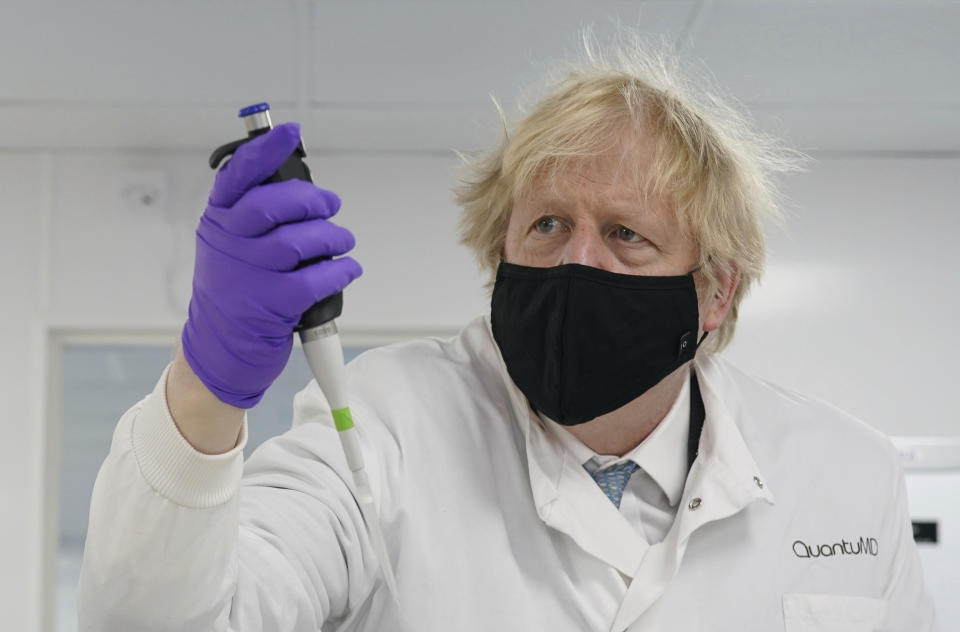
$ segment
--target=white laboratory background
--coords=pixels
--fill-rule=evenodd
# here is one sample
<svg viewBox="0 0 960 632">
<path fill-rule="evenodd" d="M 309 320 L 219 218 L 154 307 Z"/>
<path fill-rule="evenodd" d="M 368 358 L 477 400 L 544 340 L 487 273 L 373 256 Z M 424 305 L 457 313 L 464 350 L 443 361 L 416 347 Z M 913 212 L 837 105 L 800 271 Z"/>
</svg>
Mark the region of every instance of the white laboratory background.
<svg viewBox="0 0 960 632">
<path fill-rule="evenodd" d="M 557 59 L 577 53 L 577 31 L 591 24 L 601 42 L 618 22 L 674 44 L 699 75 L 708 75 L 753 114 L 759 126 L 811 156 L 806 170 L 781 182 L 788 210 L 781 226 L 770 226 L 769 274 L 744 306 L 737 338 L 726 354 L 748 371 L 833 402 L 888 434 L 947 444 L 960 438 L 955 392 L 960 377 L 955 340 L 960 297 L 960 8 L 957 2 L 810 1 L 440 0 L 107 1 L 67 2 L 7 0 L 0 7 L 0 388 L 4 414 L 0 423 L 0 628 L 30 632 L 73 629 L 61 621 L 58 578 L 72 571 L 59 555 L 65 532 L 85 528 L 90 462 L 105 455 L 111 425 L 156 379 L 185 316 L 190 289 L 193 231 L 213 177 L 205 161 L 214 147 L 244 134 L 235 112 L 251 102 L 270 101 L 275 121 L 300 120 L 315 180 L 345 201 L 338 221 L 356 233 L 364 276 L 348 289 L 341 328 L 353 346 L 368 346 L 418 334 L 448 335 L 488 308 L 484 280 L 456 236 L 456 150 L 472 152 L 495 143 L 500 133 L 491 94 L 513 115 L 529 86 Z M 935 569 L 940 610 L 955 607 L 944 596 L 960 587 L 956 573 L 960 460 L 910 482 L 919 512 L 940 524 L 941 543 L 922 545 L 925 566 Z M 277 430 L 287 424 L 280 401 L 263 411 Z M 275 397 L 296 389 L 295 368 Z M 944 619 L 943 630 L 960 630 L 960 621 Z"/>
</svg>

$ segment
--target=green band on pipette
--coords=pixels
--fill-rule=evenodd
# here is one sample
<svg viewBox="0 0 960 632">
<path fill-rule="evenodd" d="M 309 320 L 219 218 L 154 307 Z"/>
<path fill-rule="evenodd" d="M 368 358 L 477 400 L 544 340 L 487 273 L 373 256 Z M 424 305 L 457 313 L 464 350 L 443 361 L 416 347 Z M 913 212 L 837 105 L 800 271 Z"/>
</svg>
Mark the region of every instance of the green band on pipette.
<svg viewBox="0 0 960 632">
<path fill-rule="evenodd" d="M 352 417 L 349 407 L 339 409 L 331 411 L 332 413 L 336 429 L 339 431 L 344 431 L 354 427 L 354 423 Z"/>
</svg>

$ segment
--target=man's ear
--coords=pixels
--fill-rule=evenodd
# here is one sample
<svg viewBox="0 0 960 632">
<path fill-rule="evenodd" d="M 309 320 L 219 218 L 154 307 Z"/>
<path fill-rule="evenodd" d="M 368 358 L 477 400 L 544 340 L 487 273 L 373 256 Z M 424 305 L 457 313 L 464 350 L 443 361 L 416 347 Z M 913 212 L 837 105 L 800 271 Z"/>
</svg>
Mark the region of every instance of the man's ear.
<svg viewBox="0 0 960 632">
<path fill-rule="evenodd" d="M 732 304 L 740 279 L 740 272 L 735 268 L 722 268 L 718 271 L 719 283 L 717 289 L 707 300 L 704 312 L 704 318 L 702 328 L 704 332 L 713 331 L 720 327 L 727 315 Z"/>
</svg>

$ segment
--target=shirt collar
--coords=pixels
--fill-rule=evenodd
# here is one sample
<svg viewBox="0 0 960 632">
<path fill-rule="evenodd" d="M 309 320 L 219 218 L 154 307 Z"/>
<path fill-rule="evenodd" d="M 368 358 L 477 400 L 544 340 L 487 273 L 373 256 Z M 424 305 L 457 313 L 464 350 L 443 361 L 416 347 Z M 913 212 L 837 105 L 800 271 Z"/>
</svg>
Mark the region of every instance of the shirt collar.
<svg viewBox="0 0 960 632">
<path fill-rule="evenodd" d="M 569 457 L 592 472 L 628 461 L 634 462 L 648 474 L 664 492 L 671 506 L 676 506 L 681 498 L 687 474 L 687 445 L 689 433 L 690 387 L 689 380 L 684 380 L 683 385 L 674 402 L 662 421 L 639 445 L 622 457 L 614 455 L 600 455 L 584 444 L 564 427 L 542 414 L 537 415 L 548 431 L 560 444 Z"/>
</svg>

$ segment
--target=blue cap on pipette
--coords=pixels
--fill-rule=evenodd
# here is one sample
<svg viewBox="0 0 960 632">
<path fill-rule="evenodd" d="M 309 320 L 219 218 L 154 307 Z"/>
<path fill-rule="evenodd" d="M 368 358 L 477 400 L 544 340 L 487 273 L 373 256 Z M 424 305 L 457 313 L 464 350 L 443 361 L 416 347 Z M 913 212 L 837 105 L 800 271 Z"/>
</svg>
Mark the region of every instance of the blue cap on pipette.
<svg viewBox="0 0 960 632">
<path fill-rule="evenodd" d="M 238 116 L 241 118 L 253 114 L 269 110 L 271 108 L 267 102 L 263 102 L 257 104 L 245 107 L 240 110 Z"/>
</svg>

